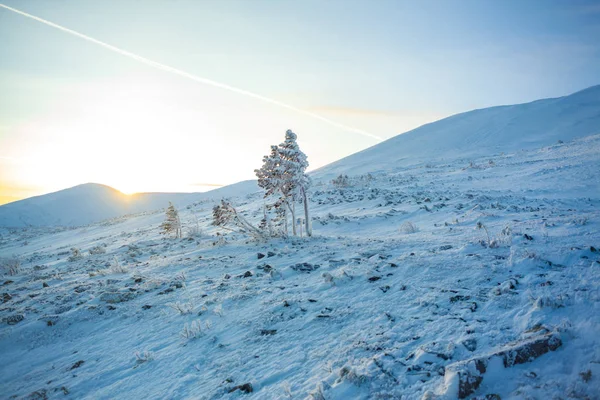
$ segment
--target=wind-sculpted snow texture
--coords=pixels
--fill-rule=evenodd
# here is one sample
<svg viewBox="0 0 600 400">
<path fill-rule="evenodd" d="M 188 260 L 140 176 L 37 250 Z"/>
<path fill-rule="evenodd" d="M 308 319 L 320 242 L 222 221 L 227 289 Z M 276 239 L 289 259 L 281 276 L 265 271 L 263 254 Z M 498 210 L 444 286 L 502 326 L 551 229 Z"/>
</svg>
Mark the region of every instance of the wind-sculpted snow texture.
<svg viewBox="0 0 600 400">
<path fill-rule="evenodd" d="M 432 160 L 426 165 L 349 178 L 349 187 L 339 188 L 318 180 L 310 195 L 315 237 L 282 239 L 261 243 L 233 234 L 218 235 L 210 223 L 212 203 L 203 201 L 181 211 L 185 237 L 179 241 L 158 235 L 163 213 L 126 217 L 75 229 L 42 228 L 1 232 L 0 255 L 21 260 L 17 274 L 2 276 L 0 314 L 0 397 L 126 399 L 146 398 L 241 399 L 451 399 L 456 398 L 595 399 L 600 391 L 600 139 L 598 135 L 542 147 L 453 163 Z M 248 219 L 257 222 L 262 216 L 262 193 L 230 199 Z M 186 228 L 194 221 L 197 215 L 202 233 L 186 237 Z"/>
</svg>

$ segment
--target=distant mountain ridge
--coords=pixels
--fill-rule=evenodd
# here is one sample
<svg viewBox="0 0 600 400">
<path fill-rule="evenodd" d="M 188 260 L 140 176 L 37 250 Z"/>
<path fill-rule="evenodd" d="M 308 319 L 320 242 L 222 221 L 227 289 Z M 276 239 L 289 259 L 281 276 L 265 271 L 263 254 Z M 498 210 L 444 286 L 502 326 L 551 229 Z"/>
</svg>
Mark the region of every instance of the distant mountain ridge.
<svg viewBox="0 0 600 400">
<path fill-rule="evenodd" d="M 353 175 L 386 171 L 436 161 L 476 158 L 500 153 L 536 148 L 600 133 L 600 84 L 564 97 L 539 100 L 529 103 L 480 109 L 459 114 L 425 125 L 354 154 L 312 172 L 311 176 L 316 180 L 326 181 L 340 174 Z M 55 225 L 74 226 L 87 224 L 127 214 L 154 210 L 166 207 L 170 201 L 180 207 L 198 201 L 243 195 L 259 190 L 256 181 L 245 181 L 203 193 L 142 193 L 128 196 L 108 186 L 96 184 L 86 184 L 0 206 L 0 227 L 50 226 Z"/>
<path fill-rule="evenodd" d="M 352 175 L 370 172 L 385 171 L 431 161 L 452 160 L 459 158 L 479 157 L 504 152 L 512 152 L 555 144 L 558 140 L 567 141 L 600 133 L 600 84 L 567 96 L 556 98 L 539 100 L 523 104 L 491 107 L 458 114 L 422 126 L 325 166 L 314 172 L 315 177 L 329 179 L 342 173 Z"/>
<path fill-rule="evenodd" d="M 199 201 L 234 196 L 239 192 L 247 193 L 258 189 L 254 181 L 244 181 L 208 192 L 196 193 L 138 193 L 130 195 L 126 195 L 111 187 L 95 183 L 87 183 L 63 190 L 10 203 L 0 206 L 0 227 L 55 226 L 80 226 L 128 214 L 151 211 L 167 207 L 170 200 L 178 207 L 183 207 L 194 202 Z"/>
</svg>

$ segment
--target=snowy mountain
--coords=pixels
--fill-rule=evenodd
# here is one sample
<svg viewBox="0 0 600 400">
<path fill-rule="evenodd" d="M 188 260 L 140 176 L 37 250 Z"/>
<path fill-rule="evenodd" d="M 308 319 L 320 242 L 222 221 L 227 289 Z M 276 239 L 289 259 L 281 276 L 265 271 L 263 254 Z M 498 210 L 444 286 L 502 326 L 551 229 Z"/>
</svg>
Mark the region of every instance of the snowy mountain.
<svg viewBox="0 0 600 400">
<path fill-rule="evenodd" d="M 401 168 L 438 161 L 470 160 L 474 158 L 547 146 L 561 141 L 565 142 L 600 132 L 600 85 L 564 97 L 540 100 L 525 104 L 495 107 L 472 111 L 452 116 L 420 127 L 321 168 L 311 174 L 315 180 L 325 182 L 340 174 L 356 175 L 365 173 L 388 172 Z M 170 200 L 180 208 L 198 201 L 205 201 L 255 192 L 258 188 L 255 181 L 246 181 L 203 193 L 143 193 L 127 196 L 109 187 L 102 185 L 88 184 L 0 206 L 0 227 L 47 226 L 57 225 L 78 226 L 128 214 L 152 211 L 165 208 Z"/>
<path fill-rule="evenodd" d="M 254 181 L 246 181 L 202 193 L 138 193 L 130 195 L 126 195 L 113 188 L 105 185 L 90 183 L 81 185 L 55 192 L 18 201 L 0 206 L 0 227 L 53 226 L 79 226 L 125 215 L 158 210 L 167 207 L 170 201 L 178 207 L 183 207 L 195 202 L 235 195 L 241 191 L 245 193 L 259 190 Z"/>
<path fill-rule="evenodd" d="M 340 174 L 351 175 L 387 171 L 412 165 L 424 164 L 432 160 L 441 161 L 450 161 L 536 148 L 591 135 L 600 133 L 600 84 L 564 97 L 540 100 L 524 104 L 486 108 L 458 114 L 420 127 L 340 160 L 315 171 L 315 176 L 330 179 Z"/>
<path fill-rule="evenodd" d="M 424 165 L 409 166 L 396 171 L 374 173 L 371 177 L 351 176 L 344 188 L 327 183 L 314 187 L 310 195 L 314 236 L 257 240 L 212 226 L 212 202 L 197 202 L 181 210 L 184 238 L 178 240 L 158 233 L 165 213 L 138 214 L 68 230 L 52 228 L 0 230 L 0 355 L 0 397 L 34 399 L 251 399 L 369 400 L 374 399 L 439 400 L 470 399 L 597 399 L 600 385 L 600 135 L 591 135 L 545 146 L 451 162 L 433 159 Z M 263 196 L 248 182 L 221 191 L 240 195 L 230 200 L 250 222 L 257 224 L 263 216 Z"/>
</svg>

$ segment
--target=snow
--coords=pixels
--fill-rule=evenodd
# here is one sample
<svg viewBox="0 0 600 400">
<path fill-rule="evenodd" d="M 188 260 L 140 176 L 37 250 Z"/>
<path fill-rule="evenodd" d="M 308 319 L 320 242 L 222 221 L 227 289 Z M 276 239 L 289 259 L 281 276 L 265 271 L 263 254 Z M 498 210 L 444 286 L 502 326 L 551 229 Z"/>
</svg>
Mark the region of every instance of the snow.
<svg viewBox="0 0 600 400">
<path fill-rule="evenodd" d="M 255 181 L 244 181 L 235 184 L 201 193 L 138 193 L 130 195 L 126 195 L 109 186 L 92 183 L 80 185 L 45 195 L 30 198 L 0 206 L 0 227 L 55 226 L 65 226 L 69 227 L 85 225 L 125 215 L 157 211 L 166 208 L 170 201 L 178 207 L 183 207 L 195 202 L 207 201 L 236 195 L 241 192 L 246 193 L 259 190 Z"/>
<path fill-rule="evenodd" d="M 165 238 L 158 232 L 164 213 L 128 216 L 79 228 L 31 228 L 3 233 L 0 255 L 17 257 L 23 261 L 19 275 L 4 277 L 0 292 L 12 296 L 0 307 L 2 318 L 23 313 L 22 322 L 0 325 L 1 381 L 2 397 L 23 396 L 44 390 L 50 398 L 63 397 L 65 389 L 73 398 L 183 398 L 228 399 L 303 398 L 321 392 L 326 399 L 417 398 L 457 398 L 451 377 L 441 375 L 450 364 L 493 352 L 532 334 L 526 331 L 541 325 L 560 334 L 563 346 L 527 363 L 508 368 L 493 364 L 474 395 L 497 394 L 504 398 L 594 398 L 600 391 L 600 257 L 599 134 L 531 150 L 473 158 L 473 164 L 431 160 L 428 164 L 374 175 L 372 181 L 351 178 L 351 187 L 340 189 L 323 182 L 314 188 L 311 197 L 315 237 L 255 243 L 242 236 L 227 234 L 225 243 L 217 244 L 214 227 L 210 226 L 211 202 L 199 202 L 180 211 L 185 231 L 197 215 L 204 234 L 180 240 Z M 262 195 L 258 192 L 231 199 L 255 223 L 262 215 Z M 201 330 L 194 339 L 181 338 L 182 329 L 200 320 Z M 497 248 L 485 247 L 486 233 L 475 226 L 483 222 L 491 237 L 501 242 Z M 111 273 L 110 264 L 115 256 L 129 272 L 121 274 Z M 71 247 L 81 248 L 84 258 L 68 262 Z M 409 220 L 419 228 L 416 233 L 402 233 L 400 227 Z M 88 249 L 105 243 L 106 254 L 89 255 Z M 228 391 L 246 383 L 251 384 L 254 392 Z M 476 345 L 472 352 L 464 344 L 468 338 Z M 512 228 L 509 237 L 500 233 L 505 226 Z M 294 267 L 302 262 L 317 269 Z M 128 301 L 107 303 L 119 297 Z"/>
<path fill-rule="evenodd" d="M 340 174 L 348 174 L 355 175 L 369 172 L 388 171 L 395 168 L 426 164 L 431 160 L 456 162 L 460 159 L 467 161 L 490 154 L 498 154 L 538 148 L 554 144 L 561 140 L 565 142 L 600 133 L 600 84 L 570 95 L 559 98 L 540 100 L 525 104 L 487 108 L 455 115 L 420 127 L 326 166 L 315 172 L 316 176 L 331 179 Z"/>
<path fill-rule="evenodd" d="M 184 199 L 179 203 L 184 239 L 175 239 L 159 234 L 165 212 L 145 211 L 76 227 L 0 228 L 0 256 L 21 261 L 19 273 L 0 279 L 0 398 L 65 398 L 182 398 L 205 399 L 456 399 L 461 382 L 456 367 L 482 357 L 490 360 L 479 386 L 469 397 L 497 394 L 503 399 L 599 398 L 600 386 L 600 135 L 598 131 L 598 86 L 568 97 L 467 113 L 420 128 L 315 172 L 310 199 L 314 236 L 257 242 L 239 234 L 223 232 L 211 225 L 212 206 L 224 196 L 249 220 L 257 224 L 263 214 L 264 199 L 253 180 Z M 499 353 L 547 332 L 557 335 L 563 345 L 521 364 L 504 367 Z M 340 173 L 349 174 L 349 185 L 340 189 L 329 181 Z M 443 146 L 464 146 L 467 156 L 445 155 Z M 84 257 L 73 260 L 71 248 L 79 248 Z M 19 218 L 35 210 L 24 206 Z M 54 198 L 42 196 L 35 204 Z M 202 232 L 193 232 L 197 220 Z"/>
</svg>

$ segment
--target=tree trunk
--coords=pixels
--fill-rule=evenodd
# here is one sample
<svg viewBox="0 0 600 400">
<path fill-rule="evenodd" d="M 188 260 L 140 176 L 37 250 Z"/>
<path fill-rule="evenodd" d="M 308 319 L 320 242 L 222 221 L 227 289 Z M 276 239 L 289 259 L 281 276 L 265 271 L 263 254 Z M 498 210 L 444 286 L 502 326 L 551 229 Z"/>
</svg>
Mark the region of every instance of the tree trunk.
<svg viewBox="0 0 600 400">
<path fill-rule="evenodd" d="M 303 198 L 304 211 L 305 215 L 305 227 L 306 233 L 308 237 L 311 237 L 312 235 L 311 223 L 310 218 L 308 206 L 308 200 L 306 192 L 304 188 L 302 186 L 301 190 Z"/>
<path fill-rule="evenodd" d="M 298 235 L 297 234 L 296 230 L 295 209 L 295 205 L 293 202 L 291 206 L 288 200 L 285 201 L 285 202 L 289 211 L 290 211 L 291 216 L 292 220 L 292 231 L 294 236 Z"/>
</svg>

